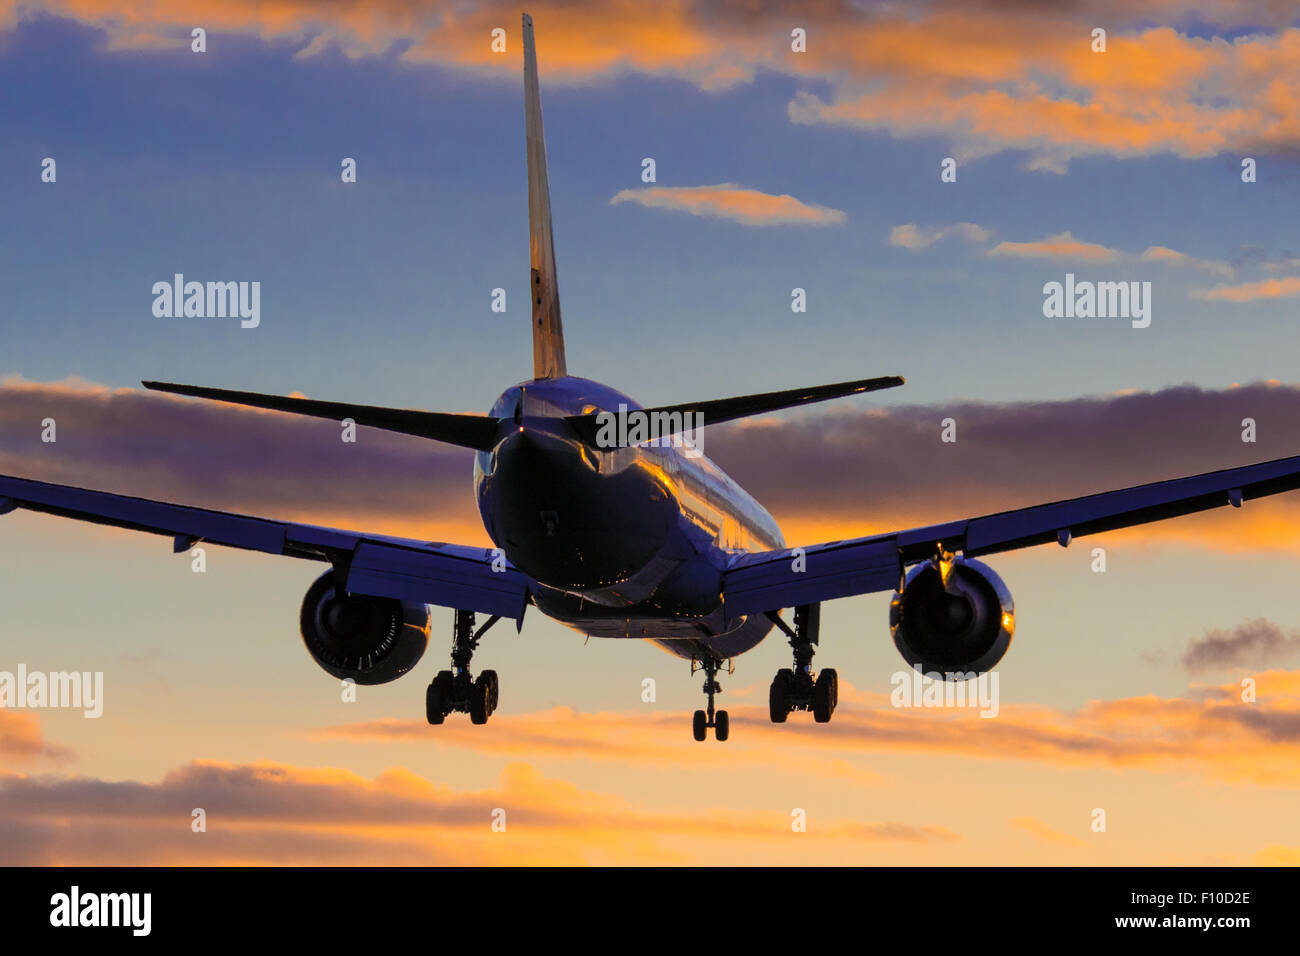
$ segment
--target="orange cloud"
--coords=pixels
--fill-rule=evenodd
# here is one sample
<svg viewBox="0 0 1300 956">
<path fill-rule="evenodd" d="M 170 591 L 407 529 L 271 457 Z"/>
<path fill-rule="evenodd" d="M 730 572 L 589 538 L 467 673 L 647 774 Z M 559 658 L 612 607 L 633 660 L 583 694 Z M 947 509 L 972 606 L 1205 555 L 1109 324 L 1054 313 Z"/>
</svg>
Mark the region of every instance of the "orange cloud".
<svg viewBox="0 0 1300 956">
<path fill-rule="evenodd" d="M 793 837 L 788 812 L 695 807 L 679 812 L 651 812 L 614 795 L 587 790 L 519 762 L 506 765 L 495 788 L 481 791 L 458 790 L 396 767 L 369 779 L 348 771 L 262 762 L 251 764 L 196 761 L 169 773 L 158 783 L 112 782 L 78 777 L 0 776 L 0 865 L 337 865 L 342 859 L 353 865 L 570 865 L 624 863 L 687 863 L 706 854 L 684 849 L 705 840 L 725 845 L 720 857 L 740 864 L 791 852 L 808 861 L 835 862 L 867 855 L 876 845 L 957 840 L 957 833 L 937 825 L 828 819 Z M 193 832 L 191 808 L 204 810 L 206 831 Z"/>
<path fill-rule="evenodd" d="M 1279 279 L 1270 279 L 1228 286 L 1221 286 L 1194 294 L 1198 298 L 1214 301 L 1247 302 L 1262 299 L 1286 298 L 1300 294 L 1300 277 L 1290 277 Z"/>
<path fill-rule="evenodd" d="M 732 182 L 717 185 L 692 187 L 652 187 L 622 190 L 610 200 L 611 204 L 633 202 L 647 207 L 683 211 L 702 217 L 727 219 L 750 226 L 793 225 L 820 226 L 841 224 L 847 221 L 846 213 L 820 205 L 805 203 L 788 194 L 774 195 L 740 187 Z"/>
<path fill-rule="evenodd" d="M 1188 37 L 1164 26 L 1127 34 L 1110 18 L 1107 52 L 1092 53 L 1089 35 L 1098 18 L 1085 9 L 1027 16 L 1024 6 L 982 9 L 976 16 L 938 6 L 911 20 L 881 16 L 871 24 L 872 38 L 864 43 L 851 26 L 844 31 L 844 43 L 857 43 L 864 60 L 857 71 L 841 77 L 830 100 L 802 91 L 789 105 L 793 122 L 825 123 L 887 130 L 898 136 L 940 133 L 951 138 L 956 158 L 974 158 L 1007 149 L 1029 150 L 1029 168 L 1063 172 L 1073 157 L 1102 154 L 1124 157 L 1171 153 L 1187 158 L 1207 157 L 1233 148 L 1290 149 L 1300 140 L 1300 120 L 1290 106 L 1296 95 L 1295 64 L 1300 44 L 1300 29 L 1228 40 Z M 889 44 L 898 52 L 879 61 L 872 50 Z M 1272 88 L 1272 77 L 1290 77 Z"/>
<path fill-rule="evenodd" d="M 1284 866 L 1293 867 L 1300 866 L 1300 847 L 1270 846 L 1259 851 L 1251 857 L 1251 864 L 1259 866 Z"/>
<path fill-rule="evenodd" d="M 1234 273 L 1233 267 L 1225 262 L 1199 259 L 1182 252 L 1163 246 L 1150 246 L 1140 255 L 1139 260 L 1145 262 L 1154 262 L 1184 267 L 1190 267 L 1223 275 L 1230 276 Z"/>
<path fill-rule="evenodd" d="M 989 251 L 989 255 L 1003 255 L 1027 258 L 1054 258 L 1111 261 L 1123 260 L 1132 262 L 1155 263 L 1183 268 L 1191 268 L 1230 277 L 1235 274 L 1234 268 L 1226 262 L 1201 259 L 1165 246 L 1150 246 L 1139 254 L 1128 253 L 1102 245 L 1078 240 L 1067 231 L 1042 240 L 1023 242 L 1003 241 Z M 985 242 L 992 238 L 993 231 L 972 223 L 959 223 L 945 226 L 923 227 L 910 223 L 892 227 L 889 238 L 890 244 L 915 251 L 927 248 L 936 242 L 952 236 L 971 242 Z"/>
<path fill-rule="evenodd" d="M 950 225 L 931 227 L 920 227 L 913 223 L 894 226 L 889 237 L 890 244 L 913 250 L 926 248 L 945 238 L 956 237 L 968 242 L 984 242 L 992 238 L 992 231 L 973 223 L 963 222 Z"/>
<path fill-rule="evenodd" d="M 40 761 L 63 763 L 74 758 L 74 754 L 66 748 L 49 743 L 44 740 L 38 719 L 31 713 L 0 708 L 0 766 Z"/>
<path fill-rule="evenodd" d="M 1032 817 L 1018 817 L 1010 821 L 1011 826 L 1028 833 L 1036 839 L 1047 843 L 1074 848 L 1080 848 L 1086 846 L 1086 842 L 1081 839 L 1054 829 L 1045 823 Z"/>
<path fill-rule="evenodd" d="M 1240 685 L 1193 685 L 1184 697 L 1161 698 L 1153 695 L 1090 703 L 1075 711 L 1003 703 L 995 717 L 985 719 L 975 709 L 893 707 L 890 695 L 860 692 L 841 680 L 840 704 L 832 723 L 771 725 L 765 707 L 730 706 L 734 736 L 726 748 L 706 753 L 679 731 L 686 721 L 683 714 L 577 713 L 565 707 L 529 715 L 502 715 L 500 733 L 486 736 L 466 727 L 432 727 L 417 721 L 392 720 L 331 727 L 316 733 L 333 739 L 409 740 L 499 755 L 589 757 L 655 766 L 695 764 L 700 753 L 708 763 L 771 762 L 773 753 L 816 760 L 884 753 L 960 756 L 974 759 L 1023 761 L 1078 768 L 1127 768 L 1166 773 L 1191 773 L 1230 782 L 1287 787 L 1300 787 L 1300 671 L 1271 671 L 1256 675 L 1257 702 L 1242 702 Z M 791 769 L 806 772 L 797 762 Z"/>
<path fill-rule="evenodd" d="M 584 759 L 596 756 L 602 762 L 707 768 L 771 765 L 773 742 L 733 739 L 726 748 L 701 748 L 680 732 L 685 724 L 681 714 L 668 711 L 583 713 L 565 705 L 538 713 L 497 715 L 493 719 L 494 733 L 486 735 L 461 721 L 432 728 L 424 721 L 391 718 L 322 728 L 310 734 L 315 738 L 354 741 L 376 740 L 417 742 L 422 746 L 464 749 L 501 756 L 535 759 Z M 794 746 L 782 755 L 781 764 L 787 771 L 811 778 L 848 780 L 861 785 L 879 784 L 880 776 L 844 760 L 809 757 Z M 744 699 L 745 690 L 732 691 L 732 699 Z"/>
<path fill-rule="evenodd" d="M 1002 241 L 990 251 L 989 255 L 1029 258 L 1050 258 L 1073 259 L 1092 261 L 1114 261 L 1120 257 L 1120 252 L 1105 246 L 1076 239 L 1068 230 L 1042 240 L 1023 242 Z"/>
<path fill-rule="evenodd" d="M 1137 8 L 1110 0 L 1051 6 L 931 2 L 901 9 L 831 0 L 812 12 L 794 5 L 765 5 L 737 17 L 701 0 L 670 0 L 650 6 L 627 0 L 579 4 L 542 0 L 530 7 L 538 25 L 540 63 L 547 80 L 565 82 L 630 71 L 677 76 L 710 90 L 750 81 L 759 70 L 773 70 L 831 87 L 828 98 L 801 90 L 788 106 L 793 122 L 841 124 L 888 131 L 897 136 L 943 134 L 957 158 L 968 159 L 1010 149 L 1028 150 L 1030 168 L 1062 172 L 1073 157 L 1102 154 L 1124 157 L 1170 153 L 1190 159 L 1249 149 L 1284 153 L 1300 144 L 1300 28 L 1291 25 L 1284 5 L 1267 2 L 1194 4 L 1169 2 Z M 49 0 L 42 9 L 105 29 L 111 49 L 188 45 L 191 26 L 301 43 L 300 57 L 336 48 L 351 56 L 382 54 L 402 44 L 404 59 L 498 75 L 519 73 L 518 8 L 502 2 L 312 3 L 307 0 L 230 0 L 220 3 L 150 0 L 125 7 L 111 0 Z M 1199 37 L 1149 23 L 1162 17 L 1178 23 L 1189 16 L 1222 28 L 1223 36 Z M 37 7 L 0 2 L 0 24 L 11 24 Z M 1090 31 L 1101 22 L 1109 29 L 1106 53 L 1092 52 Z M 808 29 L 807 52 L 791 51 L 792 24 Z M 492 52 L 490 31 L 498 26 L 508 31 L 506 54 Z"/>
</svg>

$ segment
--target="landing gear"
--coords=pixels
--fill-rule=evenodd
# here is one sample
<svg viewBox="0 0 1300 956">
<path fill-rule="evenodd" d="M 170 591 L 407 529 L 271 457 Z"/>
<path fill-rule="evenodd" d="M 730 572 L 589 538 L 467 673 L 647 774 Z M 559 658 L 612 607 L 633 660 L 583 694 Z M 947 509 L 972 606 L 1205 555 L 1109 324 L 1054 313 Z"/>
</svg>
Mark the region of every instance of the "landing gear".
<svg viewBox="0 0 1300 956">
<path fill-rule="evenodd" d="M 486 669 L 474 680 L 469 670 L 472 657 L 480 639 L 500 618 L 495 615 L 476 630 L 474 612 L 457 610 L 455 614 L 451 657 L 452 669 L 438 672 L 428 687 L 426 693 L 426 716 L 430 724 L 442 724 L 449 713 L 468 713 L 473 724 L 484 725 L 497 707 L 499 699 L 499 680 L 496 671 Z"/>
<path fill-rule="evenodd" d="M 469 712 L 472 723 L 480 725 L 486 723 L 488 718 L 497 706 L 499 691 L 499 682 L 495 671 L 485 671 L 473 682 L 469 703 Z"/>
<path fill-rule="evenodd" d="M 447 714 L 454 708 L 452 704 L 452 675 L 450 671 L 440 671 L 434 678 L 426 690 L 426 715 L 429 723 L 435 725 L 442 724 Z"/>
<path fill-rule="evenodd" d="M 727 741 L 729 734 L 729 716 L 726 710 L 715 710 L 715 695 L 721 692 L 722 688 L 715 678 L 722 664 L 721 660 L 710 657 L 699 663 L 700 667 L 707 674 L 703 689 L 707 696 L 707 710 L 695 710 L 693 717 L 693 736 L 696 741 L 705 741 L 708 729 L 713 727 L 717 741 Z M 692 661 L 692 673 L 695 673 L 697 662 Z M 729 665 L 728 672 L 734 672 Z"/>
<path fill-rule="evenodd" d="M 769 695 L 770 718 L 773 723 L 784 723 L 790 713 L 795 683 L 794 670 L 786 668 L 778 671 L 771 685 Z"/>
<path fill-rule="evenodd" d="M 793 629 L 775 612 L 769 612 L 768 617 L 788 636 L 793 655 L 794 668 L 785 668 L 778 671 L 771 685 L 769 695 L 769 713 L 772 723 L 784 723 L 791 712 L 797 710 L 812 710 L 815 721 L 821 723 L 829 722 L 838 702 L 838 680 L 836 671 L 827 667 L 814 677 L 811 664 L 819 638 L 820 604 L 796 606 Z"/>
<path fill-rule="evenodd" d="M 811 706 L 815 721 L 819 723 L 825 723 L 829 722 L 836 706 L 838 697 L 838 686 L 837 671 L 828 668 L 820 671 L 814 682 Z"/>
</svg>

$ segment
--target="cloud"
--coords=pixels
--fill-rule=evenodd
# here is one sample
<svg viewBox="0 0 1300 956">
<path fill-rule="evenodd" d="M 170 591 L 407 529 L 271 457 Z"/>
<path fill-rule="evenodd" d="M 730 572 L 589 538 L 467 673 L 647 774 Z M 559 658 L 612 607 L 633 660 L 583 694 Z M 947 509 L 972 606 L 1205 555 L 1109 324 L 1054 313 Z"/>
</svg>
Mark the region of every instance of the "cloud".
<svg viewBox="0 0 1300 956">
<path fill-rule="evenodd" d="M 709 427 L 703 450 L 771 511 L 794 544 L 914 527 L 1297 454 L 1300 449 L 1300 386 L 1260 383 L 1219 391 L 1190 386 L 1050 402 L 983 403 L 966 401 L 876 409 L 853 399 L 811 414 L 761 418 Z M 236 512 L 468 544 L 488 544 L 469 484 L 471 453 L 434 442 L 362 428 L 357 444 L 341 443 L 335 423 L 135 390 L 70 383 L 47 385 L 10 380 L 0 385 L 0 473 Z M 1233 509 L 1171 520 L 1113 535 L 1236 550 L 1299 550 L 1300 495 L 1286 494 Z M 957 420 L 958 443 L 938 442 L 939 423 L 949 416 Z M 58 443 L 42 443 L 38 423 L 47 416 L 58 422 Z M 1263 424 L 1254 443 L 1241 442 L 1241 421 L 1248 416 Z M 772 446 L 789 452 L 773 460 Z"/>
<path fill-rule="evenodd" d="M 1300 35 L 1285 4 L 1263 0 L 1241 3 L 1162 2 L 1156 9 L 1103 0 L 1054 5 L 923 2 L 903 7 L 828 0 L 811 11 L 790 3 L 741 4 L 683 0 L 647 5 L 628 0 L 583 4 L 541 0 L 530 7 L 538 25 L 540 67 L 547 82 L 581 82 L 633 72 L 681 78 L 707 91 L 751 81 L 761 71 L 777 71 L 827 92 L 799 91 L 787 108 L 791 121 L 881 130 L 898 137 L 941 135 L 961 162 L 1011 149 L 1025 151 L 1029 169 L 1062 172 L 1075 157 L 1175 155 L 1192 159 L 1247 151 L 1284 154 L 1300 145 Z M 518 8 L 505 2 L 314 3 L 309 0 L 143 3 L 123 7 L 94 0 L 49 0 L 42 9 L 104 29 L 110 50 L 155 49 L 170 39 L 178 51 L 187 49 L 189 27 L 202 22 L 211 33 L 240 32 L 269 41 L 297 43 L 304 58 L 335 48 L 352 57 L 398 53 L 405 60 L 498 77 L 519 75 Z M 0 1 L 0 24 L 15 24 L 39 8 Z M 807 53 L 790 51 L 791 23 L 805 24 L 810 32 Z M 1092 53 L 1090 31 L 1101 22 L 1109 29 L 1107 53 Z M 1216 36 L 1195 36 L 1154 22 L 1206 24 Z M 507 29 L 507 54 L 491 51 L 490 30 Z"/>
<path fill-rule="evenodd" d="M 1287 664 L 1300 653 L 1300 631 L 1285 632 L 1276 624 L 1264 618 L 1256 618 L 1229 630 L 1211 630 L 1204 637 L 1191 641 L 1180 661 L 1184 668 L 1192 673 L 1239 668 L 1257 668 Z"/>
<path fill-rule="evenodd" d="M 1039 841 L 1051 844 L 1075 848 L 1080 848 L 1086 846 L 1085 841 L 1079 838 L 1059 831 L 1033 817 L 1019 817 L 1011 820 L 1010 825 L 1029 834 Z"/>
<path fill-rule="evenodd" d="M 913 250 L 926 248 L 945 238 L 954 237 L 970 242 L 986 242 L 993 236 L 992 231 L 973 223 L 963 222 L 950 225 L 929 227 L 920 227 L 912 223 L 896 226 L 891 230 L 889 241 L 893 245 Z"/>
<path fill-rule="evenodd" d="M 493 719 L 494 733 L 485 735 L 461 721 L 432 729 L 425 720 L 383 719 L 331 726 L 310 732 L 312 738 L 332 740 L 413 742 L 423 746 L 459 749 L 523 759 L 585 759 L 597 757 L 601 762 L 701 768 L 770 767 L 774 743 L 732 739 L 727 748 L 703 749 L 680 733 L 686 718 L 676 712 L 654 711 L 583 713 L 563 705 L 538 713 L 496 715 Z M 861 786 L 880 783 L 880 776 L 846 761 L 809 757 L 796 745 L 785 749 L 780 762 L 788 772 L 811 778 L 849 780 Z M 734 700 L 744 700 L 745 692 L 733 689 L 730 693 Z M 848 694 L 851 686 L 841 681 Z"/>
<path fill-rule="evenodd" d="M 1182 252 L 1163 246 L 1149 246 L 1139 257 L 1139 261 L 1146 262 L 1153 262 L 1184 267 L 1188 267 L 1231 277 L 1235 271 L 1229 263 L 1220 261 L 1199 259 Z"/>
<path fill-rule="evenodd" d="M 728 709 L 735 732 L 726 752 L 708 753 L 732 768 L 778 756 L 784 767 L 787 755 L 813 764 L 831 757 L 846 761 L 884 753 L 1030 762 L 1053 767 L 1131 769 L 1160 773 L 1188 773 L 1210 779 L 1291 788 L 1300 787 L 1300 671 L 1275 670 L 1256 674 L 1257 702 L 1243 703 L 1238 684 L 1192 685 L 1182 697 L 1146 696 L 1094 701 L 1074 710 L 1002 702 L 996 718 L 983 718 L 972 708 L 894 708 L 890 694 L 859 691 L 842 681 L 839 707 L 831 724 L 771 724 L 765 707 L 732 704 Z M 372 721 L 323 729 L 316 734 L 332 740 L 408 741 L 425 747 L 432 743 L 483 754 L 541 758 L 559 756 L 617 761 L 654 767 L 695 766 L 700 749 L 672 731 L 685 723 L 685 713 L 580 713 L 560 708 L 541 713 L 513 715 L 498 735 L 483 735 L 463 727 L 431 728 L 416 721 Z M 810 775 L 804 765 L 788 765 L 793 774 Z"/>
<path fill-rule="evenodd" d="M 1263 299 L 1289 298 L 1300 294 L 1300 276 L 1277 279 L 1270 279 L 1233 285 L 1218 286 L 1212 289 L 1193 293 L 1196 298 L 1212 301 L 1247 302 Z"/>
<path fill-rule="evenodd" d="M 0 383 L 0 473 L 255 515 L 471 544 L 487 543 L 469 488 L 472 451 L 362 427 L 356 443 L 343 443 L 336 423 L 281 413 L 161 395 L 138 389 L 114 389 L 74 380 L 44 385 L 9 377 Z M 57 443 L 42 443 L 39 423 L 48 416 L 57 422 Z"/>
<path fill-rule="evenodd" d="M 1282 866 L 1293 867 L 1300 866 L 1300 847 L 1291 847 L 1279 845 L 1272 845 L 1257 852 L 1251 859 L 1252 864 L 1258 866 L 1270 866 L 1277 867 Z"/>
<path fill-rule="evenodd" d="M 1090 261 L 1124 261 L 1136 263 L 1152 263 L 1199 270 L 1229 277 L 1235 274 L 1235 268 L 1227 262 L 1201 259 L 1165 246 L 1152 245 L 1139 254 L 1132 254 L 1100 244 L 1080 240 L 1067 231 L 1039 240 L 1021 242 L 1003 241 L 989 251 L 989 255 L 1052 259 L 1072 259 Z M 891 244 L 916 251 L 930 246 L 943 238 L 956 237 L 971 242 L 986 242 L 992 238 L 993 231 L 972 223 L 959 223 L 945 226 L 923 227 L 910 223 L 893 227 L 889 239 Z"/>
<path fill-rule="evenodd" d="M 815 204 L 805 203 L 787 194 L 774 195 L 740 187 L 732 182 L 717 185 L 692 187 L 652 187 L 622 190 L 610 199 L 611 204 L 633 202 L 647 207 L 683 211 L 702 217 L 727 219 L 749 226 L 795 225 L 816 226 L 838 225 L 847 221 L 847 215 L 842 211 Z"/>
<path fill-rule="evenodd" d="M 1032 258 L 1072 259 L 1090 261 L 1115 261 L 1122 256 L 1117 250 L 1098 244 L 1078 240 L 1068 231 L 1040 240 L 1024 242 L 1002 241 L 989 252 L 990 255 Z"/>
<path fill-rule="evenodd" d="M 1046 402 L 983 403 L 967 401 L 863 410 L 841 407 L 814 415 L 754 419 L 705 429 L 704 452 L 769 509 L 782 525 L 790 543 L 807 543 L 921 526 L 1293 455 L 1300 451 L 1300 387 L 1259 383 L 1220 391 L 1189 386 Z M 1149 540 L 1176 542 L 1231 551 L 1300 550 L 1300 495 L 1285 494 L 1232 509 L 1173 519 L 1086 541 Z M 1249 416 L 1262 424 L 1255 443 L 1243 443 L 1241 421 Z M 939 442 L 940 422 L 949 416 L 956 421 L 958 442 Z M 771 457 L 773 446 L 785 452 Z"/>
<path fill-rule="evenodd" d="M 1300 744 L 1300 712 L 1276 712 L 1259 709 L 1245 709 L 1225 715 L 1260 736 L 1275 743 L 1293 745 Z"/>
<path fill-rule="evenodd" d="M 1073 158 L 1092 155 L 1131 157 L 1170 153 L 1186 158 L 1202 158 L 1238 148 L 1282 153 L 1293 149 L 1300 138 L 1294 66 L 1300 53 L 1300 30 L 1290 28 L 1268 33 L 1254 27 L 1238 38 L 1188 36 L 1168 27 L 1140 27 L 1137 12 L 1088 2 L 1055 9 L 1030 11 L 1025 5 L 931 4 L 923 13 L 883 11 L 871 18 L 870 35 L 843 24 L 818 65 L 841 67 L 829 98 L 803 91 L 788 106 L 792 121 L 882 129 L 896 136 L 943 135 L 951 142 L 952 154 L 962 162 L 1013 148 L 1028 152 L 1028 169 L 1063 173 Z M 1106 53 L 1092 53 L 1088 34 L 1098 22 L 1106 22 L 1109 33 Z M 1216 13 L 1246 27 L 1263 22 L 1238 19 L 1220 5 Z"/>
<path fill-rule="evenodd" d="M 588 790 L 517 761 L 506 765 L 496 785 L 486 790 L 461 790 L 398 767 L 367 778 L 346 770 L 261 762 L 245 764 L 195 760 L 155 782 L 110 781 L 81 777 L 0 775 L 0 865 L 339 865 L 449 865 L 653 863 L 688 863 L 701 854 L 680 848 L 711 840 L 709 858 L 737 863 L 778 858 L 791 839 L 788 811 L 739 810 L 696 806 L 673 812 L 650 811 L 617 796 Z M 828 819 L 800 836 L 800 851 L 823 862 L 863 859 L 881 844 L 955 841 L 959 835 L 939 825 Z M 193 808 L 204 810 L 207 831 L 196 833 L 190 828 Z M 505 833 L 492 831 L 494 821 L 505 825 Z"/>
<path fill-rule="evenodd" d="M 0 707 L 0 766 L 10 766 L 43 761 L 61 765 L 76 758 L 74 753 L 67 748 L 52 744 L 44 740 L 38 719 L 33 714 Z"/>
</svg>

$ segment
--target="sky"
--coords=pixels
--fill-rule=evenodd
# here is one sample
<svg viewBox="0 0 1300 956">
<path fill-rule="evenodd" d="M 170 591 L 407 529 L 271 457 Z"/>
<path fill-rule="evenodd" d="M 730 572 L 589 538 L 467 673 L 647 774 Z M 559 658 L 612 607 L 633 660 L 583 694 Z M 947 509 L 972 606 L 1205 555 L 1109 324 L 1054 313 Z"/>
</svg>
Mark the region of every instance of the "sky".
<svg viewBox="0 0 1300 956">
<path fill-rule="evenodd" d="M 1300 341 L 1293 324 L 1300 293 L 1300 20 L 1288 3 L 1081 2 L 1059 9 L 992 2 L 798 5 L 612 2 L 533 4 L 569 368 L 652 405 L 897 373 L 905 387 L 710 430 L 705 451 L 771 510 L 792 545 L 881 532 L 1294 454 L 1300 445 Z M 1300 504 L 1289 494 L 1247 507 L 990 559 L 1017 599 L 1018 633 L 999 669 L 999 714 L 891 706 L 891 680 L 904 666 L 888 637 L 888 593 L 828 603 L 816 665 L 838 669 L 842 701 L 831 725 L 768 723 L 766 686 L 790 652 L 772 637 L 721 678 L 734 729 L 726 745 L 689 738 L 702 677 L 648 644 L 585 638 L 537 615 L 489 633 L 475 663 L 501 673 L 502 705 L 486 727 L 425 724 L 421 693 L 449 649 L 450 612 L 435 611 L 433 641 L 416 674 L 343 700 L 339 683 L 313 665 L 297 634 L 298 605 L 320 566 L 212 548 L 202 574 L 161 539 L 18 512 L 0 521 L 0 669 L 103 671 L 104 713 L 0 709 L 0 863 L 1293 864 L 1300 861 L 1300 622 L 1292 598 Z M 519 7 L 488 3 L 0 3 L 0 473 L 294 520 L 482 545 L 466 451 L 366 429 L 344 447 L 331 424 L 143 392 L 142 378 L 395 406 L 481 412 L 531 369 Z M 189 279 L 260 282 L 260 322 L 155 316 L 153 286 L 179 272 Z M 1045 285 L 1067 277 L 1149 287 L 1149 320 L 1045 316 Z M 956 421 L 957 442 L 940 442 L 943 419 Z"/>
</svg>

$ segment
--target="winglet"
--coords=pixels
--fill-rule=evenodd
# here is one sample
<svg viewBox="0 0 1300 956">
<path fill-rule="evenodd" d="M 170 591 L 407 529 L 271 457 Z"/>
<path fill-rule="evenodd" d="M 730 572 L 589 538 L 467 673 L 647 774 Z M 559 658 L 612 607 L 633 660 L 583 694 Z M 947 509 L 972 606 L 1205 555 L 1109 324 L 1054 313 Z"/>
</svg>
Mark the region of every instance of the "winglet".
<svg viewBox="0 0 1300 956">
<path fill-rule="evenodd" d="M 529 201 L 530 249 L 530 293 L 532 317 L 534 376 L 539 379 L 564 377 L 567 373 L 556 269 L 545 145 L 532 17 L 525 13 L 522 18 L 526 115 L 526 145 Z"/>
</svg>

